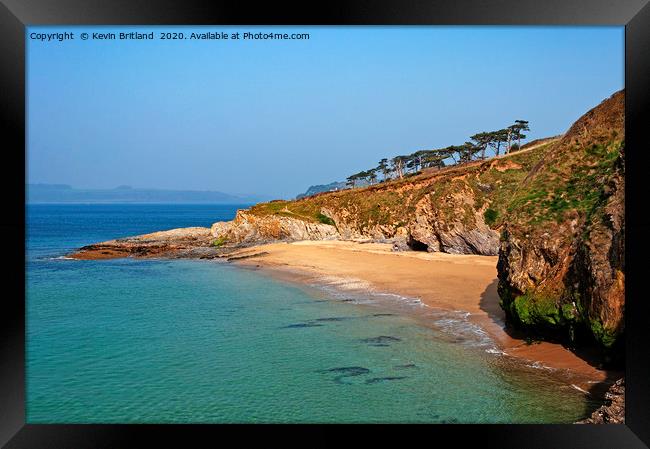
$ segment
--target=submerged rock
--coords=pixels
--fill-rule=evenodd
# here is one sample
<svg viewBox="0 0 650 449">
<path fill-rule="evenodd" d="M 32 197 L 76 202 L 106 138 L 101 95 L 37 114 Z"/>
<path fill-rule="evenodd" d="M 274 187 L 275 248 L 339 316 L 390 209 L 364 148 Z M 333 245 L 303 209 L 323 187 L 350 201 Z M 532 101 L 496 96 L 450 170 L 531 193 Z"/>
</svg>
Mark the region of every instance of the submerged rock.
<svg viewBox="0 0 650 449">
<path fill-rule="evenodd" d="M 405 376 L 389 376 L 385 377 L 377 377 L 368 379 L 364 382 L 367 384 L 372 384 L 390 381 L 405 379 L 408 378 Z"/>
<path fill-rule="evenodd" d="M 397 365 L 393 368 L 398 369 L 406 369 L 417 368 L 417 365 L 414 363 L 407 363 L 409 364 Z"/>
<path fill-rule="evenodd" d="M 357 375 L 366 374 L 370 372 L 370 370 L 363 367 L 353 366 L 351 367 L 340 367 L 328 369 L 321 371 L 322 372 L 343 373 L 349 375 L 355 376 Z"/>
<path fill-rule="evenodd" d="M 303 328 L 316 327 L 320 327 L 324 325 L 322 324 L 321 324 L 313 322 L 306 322 L 302 323 L 297 323 L 284 326 L 285 329 L 296 328 Z"/>
<path fill-rule="evenodd" d="M 364 375 L 370 373 L 370 370 L 367 368 L 356 366 L 349 367 L 340 367 L 323 370 L 319 371 L 321 373 L 333 373 L 338 374 L 333 380 L 337 383 L 344 384 L 343 379 L 350 377 L 354 377 Z"/>
<path fill-rule="evenodd" d="M 392 336 L 385 336 L 381 336 L 361 339 L 362 342 L 367 344 L 371 346 L 389 346 L 390 343 L 397 342 L 401 341 L 401 338 Z"/>
</svg>

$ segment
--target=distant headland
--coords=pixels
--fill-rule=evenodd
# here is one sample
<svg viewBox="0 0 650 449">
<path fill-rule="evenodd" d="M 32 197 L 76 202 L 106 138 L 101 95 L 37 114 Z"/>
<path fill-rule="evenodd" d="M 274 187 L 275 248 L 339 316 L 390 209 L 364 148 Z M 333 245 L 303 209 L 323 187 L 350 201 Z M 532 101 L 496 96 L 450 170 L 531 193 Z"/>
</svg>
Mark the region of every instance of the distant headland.
<svg viewBox="0 0 650 449">
<path fill-rule="evenodd" d="M 172 190 L 145 188 L 136 188 L 129 186 L 121 186 L 111 189 L 84 189 L 76 188 L 66 184 L 55 184 L 35 183 L 26 185 L 26 198 L 28 203 L 195 203 L 218 204 L 252 204 L 262 201 L 266 201 L 272 198 L 263 195 L 247 194 L 242 195 L 232 194 L 216 191 L 182 190 Z"/>
</svg>

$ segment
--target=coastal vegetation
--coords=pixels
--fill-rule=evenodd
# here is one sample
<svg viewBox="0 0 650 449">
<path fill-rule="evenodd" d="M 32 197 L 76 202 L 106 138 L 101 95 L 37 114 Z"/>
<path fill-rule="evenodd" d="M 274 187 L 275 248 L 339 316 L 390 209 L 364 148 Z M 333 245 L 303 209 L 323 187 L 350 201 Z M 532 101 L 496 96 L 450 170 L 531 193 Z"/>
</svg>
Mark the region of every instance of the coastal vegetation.
<svg viewBox="0 0 650 449">
<path fill-rule="evenodd" d="M 259 203 L 250 209 L 251 213 L 257 216 L 279 215 L 307 221 L 325 223 L 319 217 L 323 210 L 339 211 L 343 209 L 350 212 L 350 219 L 354 219 L 359 229 L 371 229 L 379 227 L 395 230 L 400 227 L 407 227 L 416 215 L 416 209 L 423 200 L 431 202 L 450 224 L 457 218 L 468 224 L 474 224 L 478 211 L 492 229 L 497 229 L 506 215 L 506 210 L 517 187 L 542 156 L 551 143 L 543 143 L 529 150 L 514 152 L 503 158 L 469 163 L 457 166 L 448 166 L 441 170 L 427 171 L 359 188 L 320 193 L 296 200 L 277 200 L 266 203 Z M 460 208 L 453 197 L 459 195 L 473 199 L 473 205 Z"/>
<path fill-rule="evenodd" d="M 346 181 L 346 185 L 353 188 L 361 182 L 372 185 L 382 176 L 381 183 L 396 178 L 401 179 L 408 175 L 417 173 L 423 169 L 438 169 L 452 165 L 461 165 L 476 160 L 483 160 L 487 158 L 486 152 L 491 151 L 495 157 L 499 157 L 502 147 L 506 155 L 521 148 L 521 140 L 526 138 L 524 132 L 530 130 L 528 121 L 522 120 L 516 120 L 511 126 L 495 131 L 477 133 L 471 136 L 470 140 L 460 145 L 453 145 L 442 148 L 422 150 L 406 155 L 400 155 L 390 158 L 384 158 L 379 161 L 377 167 L 350 175 Z"/>
<path fill-rule="evenodd" d="M 227 241 L 227 238 L 224 236 L 220 236 L 212 242 L 212 245 L 216 247 L 220 247 L 224 245 Z"/>
</svg>

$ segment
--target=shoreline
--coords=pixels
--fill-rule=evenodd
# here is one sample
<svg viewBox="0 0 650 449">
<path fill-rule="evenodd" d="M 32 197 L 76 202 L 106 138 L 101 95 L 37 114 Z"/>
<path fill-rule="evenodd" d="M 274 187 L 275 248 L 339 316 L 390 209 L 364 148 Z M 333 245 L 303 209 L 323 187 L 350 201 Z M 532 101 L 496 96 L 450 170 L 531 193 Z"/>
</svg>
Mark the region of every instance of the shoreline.
<svg viewBox="0 0 650 449">
<path fill-rule="evenodd" d="M 544 341 L 531 344 L 508 333 L 505 328 L 505 316 L 499 305 L 497 287 L 496 256 L 461 255 L 407 251 L 393 252 L 391 244 L 332 240 L 328 241 L 306 241 L 263 244 L 233 251 L 226 256 L 229 262 L 245 268 L 258 269 L 270 275 L 298 285 L 331 287 L 340 291 L 354 291 L 360 293 L 395 295 L 404 298 L 417 298 L 426 308 L 422 311 L 440 310 L 453 313 L 465 313 L 468 321 L 487 333 L 500 353 L 521 362 L 525 366 L 563 371 L 571 378 L 573 387 L 590 395 L 595 385 L 609 384 L 615 376 L 589 363 L 589 353 L 583 358 L 559 344 Z M 429 325 L 426 313 L 419 313 L 414 310 L 413 315 L 424 325 Z"/>
</svg>

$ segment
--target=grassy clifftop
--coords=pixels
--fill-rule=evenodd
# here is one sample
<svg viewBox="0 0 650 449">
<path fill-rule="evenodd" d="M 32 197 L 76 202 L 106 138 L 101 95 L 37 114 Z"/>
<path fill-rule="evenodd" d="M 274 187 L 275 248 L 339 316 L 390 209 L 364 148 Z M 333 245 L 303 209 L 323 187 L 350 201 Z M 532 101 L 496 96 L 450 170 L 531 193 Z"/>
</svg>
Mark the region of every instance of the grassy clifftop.
<svg viewBox="0 0 650 449">
<path fill-rule="evenodd" d="M 509 202 L 520 184 L 552 143 L 547 143 L 525 150 L 503 157 L 439 170 L 429 170 L 416 175 L 380 183 L 368 187 L 323 193 L 298 200 L 261 203 L 251 208 L 250 212 L 258 216 L 275 215 L 328 224 L 352 224 L 360 234 L 378 227 L 387 227 L 386 237 L 391 237 L 391 231 L 401 227 L 408 228 L 416 218 L 418 206 L 424 200 L 433 205 L 437 215 L 451 224 L 459 220 L 467 225 L 475 224 L 477 212 L 482 214 L 489 227 L 497 229 L 505 218 Z M 472 199 L 461 205 L 457 197 Z M 345 223 L 340 223 L 341 215 L 346 216 Z M 339 221 L 325 213 L 336 214 Z"/>
</svg>

